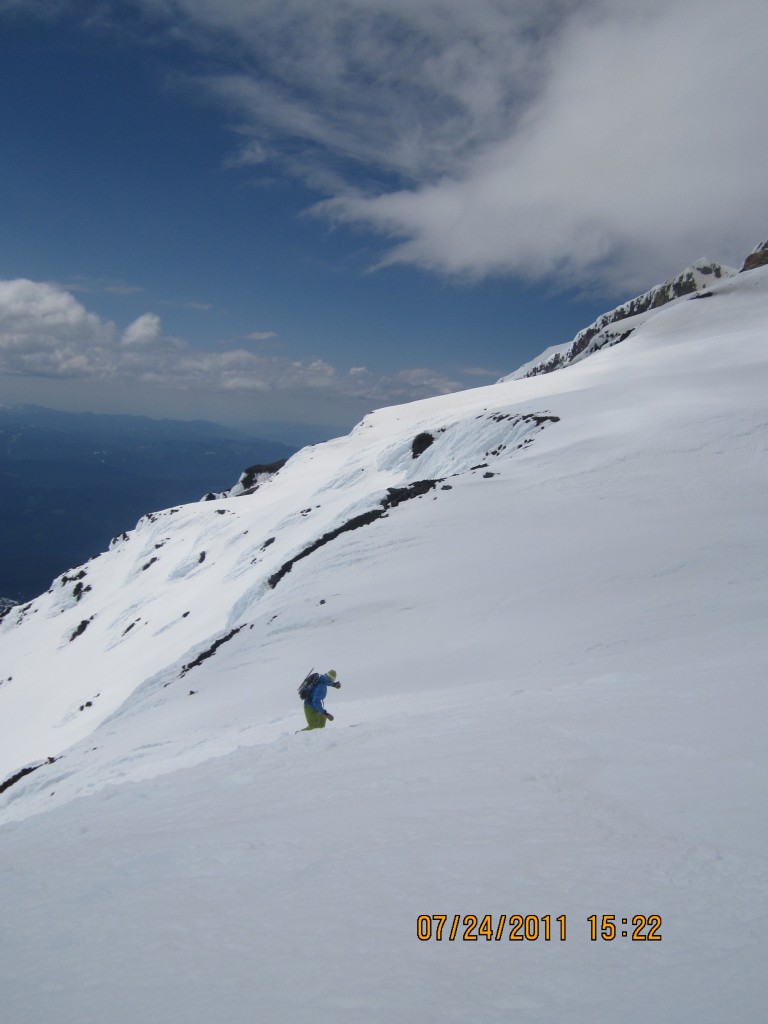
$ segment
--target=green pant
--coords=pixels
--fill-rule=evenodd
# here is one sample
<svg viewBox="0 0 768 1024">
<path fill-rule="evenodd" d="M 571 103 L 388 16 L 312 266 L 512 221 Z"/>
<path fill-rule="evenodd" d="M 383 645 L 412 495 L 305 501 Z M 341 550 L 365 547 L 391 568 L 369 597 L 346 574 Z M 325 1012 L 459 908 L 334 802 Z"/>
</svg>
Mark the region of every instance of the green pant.
<svg viewBox="0 0 768 1024">
<path fill-rule="evenodd" d="M 304 708 L 307 724 L 306 728 L 299 731 L 306 731 L 318 728 L 324 728 L 326 723 L 326 716 L 322 713 L 317 711 L 311 704 L 305 703 Z"/>
</svg>

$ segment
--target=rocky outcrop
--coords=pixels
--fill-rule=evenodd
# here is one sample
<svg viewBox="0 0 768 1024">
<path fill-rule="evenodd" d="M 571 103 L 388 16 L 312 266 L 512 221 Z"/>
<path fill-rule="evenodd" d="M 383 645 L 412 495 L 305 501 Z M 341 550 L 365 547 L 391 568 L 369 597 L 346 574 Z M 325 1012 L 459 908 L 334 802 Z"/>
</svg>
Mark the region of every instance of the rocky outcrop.
<svg viewBox="0 0 768 1024">
<path fill-rule="evenodd" d="M 651 311 L 682 297 L 705 295 L 715 281 L 735 275 L 735 270 L 707 260 L 699 260 L 673 279 L 657 286 L 604 314 L 588 327 L 577 334 L 570 344 L 554 347 L 537 359 L 501 380 L 518 379 L 551 372 L 585 357 L 600 349 L 621 343 L 631 335 L 635 325 L 627 325 L 623 322 Z"/>
<path fill-rule="evenodd" d="M 276 474 L 286 463 L 287 459 L 282 459 L 269 464 L 259 464 L 248 467 L 241 475 L 237 483 L 231 488 L 222 492 L 217 493 L 209 492 L 202 500 L 206 501 L 248 495 L 253 493 L 266 481 Z"/>
<path fill-rule="evenodd" d="M 762 266 L 768 265 L 768 240 L 758 245 L 746 259 L 741 269 L 741 272 L 752 270 Z"/>
</svg>

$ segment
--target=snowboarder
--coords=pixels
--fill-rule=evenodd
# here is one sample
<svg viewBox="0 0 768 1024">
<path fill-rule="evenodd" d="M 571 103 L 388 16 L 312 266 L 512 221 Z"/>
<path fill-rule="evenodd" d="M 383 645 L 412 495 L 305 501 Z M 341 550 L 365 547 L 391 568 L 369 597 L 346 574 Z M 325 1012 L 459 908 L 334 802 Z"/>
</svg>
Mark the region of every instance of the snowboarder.
<svg viewBox="0 0 768 1024">
<path fill-rule="evenodd" d="M 299 732 L 325 727 L 326 720 L 334 721 L 334 716 L 324 709 L 323 702 L 326 696 L 328 685 L 339 689 L 341 684 L 337 679 L 337 672 L 332 669 L 325 673 L 318 675 L 310 698 L 304 700 L 304 710 L 307 722 L 307 726 Z"/>
</svg>

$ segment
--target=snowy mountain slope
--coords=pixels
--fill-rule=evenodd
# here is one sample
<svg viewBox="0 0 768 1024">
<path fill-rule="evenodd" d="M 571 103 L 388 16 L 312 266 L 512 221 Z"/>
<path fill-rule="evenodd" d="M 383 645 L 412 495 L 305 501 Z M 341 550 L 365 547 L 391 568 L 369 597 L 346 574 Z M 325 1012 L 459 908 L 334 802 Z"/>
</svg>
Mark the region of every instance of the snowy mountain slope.
<svg viewBox="0 0 768 1024">
<path fill-rule="evenodd" d="M 405 432 L 393 432 L 386 424 L 363 423 L 352 437 L 304 451 L 259 490 L 256 501 L 209 502 L 147 515 L 129 537 L 117 538 L 110 553 L 58 579 L 49 593 L 7 616 L 2 627 L 8 677 L 0 689 L 6 718 L 17 722 L 12 743 L 4 745 L 0 774 L 44 754 L 48 757 L 87 735 L 149 677 L 162 686 L 184 675 L 184 669 L 234 630 L 253 625 L 250 616 L 271 619 L 278 605 L 272 594 L 295 559 L 326 537 L 373 516 L 393 517 L 408 493 L 389 495 L 388 488 L 406 488 L 420 480 L 481 475 L 480 469 L 527 445 L 554 419 L 545 414 L 513 414 L 497 409 L 484 411 L 471 399 L 468 412 L 460 408 L 439 419 L 433 446 L 414 459 L 411 440 L 420 432 L 409 414 Z M 312 497 L 312 506 L 302 507 L 306 495 Z"/>
<path fill-rule="evenodd" d="M 758 1020 L 764 1003 L 762 923 L 767 892 L 765 689 L 768 267 L 716 283 L 707 301 L 684 299 L 662 307 L 623 344 L 554 373 L 372 413 L 347 437 L 302 451 L 253 493 L 148 515 L 129 536 L 0 624 L 0 779 L 41 763 L 0 795 L 3 923 L 14 937 L 0 965 L 0 1005 L 8 1020 L 122 1024 L 149 1019 L 178 1022 L 456 1020 L 609 1022 Z M 418 941 L 417 917 L 440 914 L 567 916 L 566 941 Z M 336 667 L 344 686 L 327 700 L 337 719 L 322 732 L 293 735 L 304 724 L 294 689 L 309 667 Z M 590 915 L 661 915 L 663 941 L 590 940 Z"/>
<path fill-rule="evenodd" d="M 669 303 L 687 297 L 710 297 L 710 287 L 719 280 L 736 275 L 737 270 L 706 260 L 699 260 L 671 280 L 656 286 L 639 296 L 602 315 L 592 324 L 578 333 L 572 341 L 548 347 L 545 351 L 507 376 L 503 377 L 502 381 L 521 379 L 562 368 L 580 360 L 603 348 L 611 347 L 624 341 L 656 311 Z M 759 246 L 754 255 L 761 250 Z"/>
<path fill-rule="evenodd" d="M 53 576 L 85 560 L 108 544 L 111 536 L 131 526 L 144 512 L 176 502 L 194 501 L 209 488 L 223 489 L 244 465 L 258 459 L 268 462 L 289 456 L 295 449 L 203 422 L 185 422 L 126 416 L 70 413 L 33 406 L 0 407 L 0 597 L 9 599 L 6 603 L 23 604 L 47 588 Z"/>
</svg>

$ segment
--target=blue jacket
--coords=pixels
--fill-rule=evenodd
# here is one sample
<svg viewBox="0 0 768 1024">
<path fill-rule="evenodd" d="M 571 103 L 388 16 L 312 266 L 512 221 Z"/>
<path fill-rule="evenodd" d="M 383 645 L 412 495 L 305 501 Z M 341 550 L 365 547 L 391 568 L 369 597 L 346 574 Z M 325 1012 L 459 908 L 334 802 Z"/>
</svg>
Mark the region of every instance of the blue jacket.
<svg viewBox="0 0 768 1024">
<path fill-rule="evenodd" d="M 325 710 L 322 703 L 327 694 L 327 689 L 329 685 L 333 685 L 325 675 L 320 674 L 319 679 L 314 688 L 311 701 L 305 701 L 304 704 L 309 704 L 319 712 L 324 714 Z"/>
</svg>

